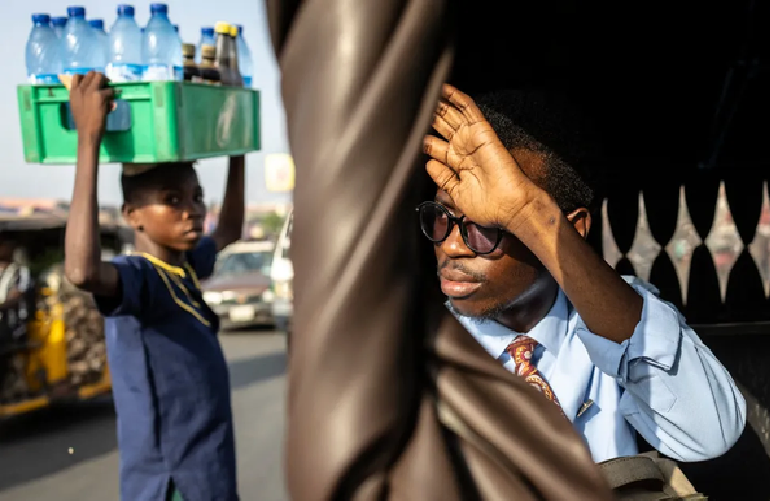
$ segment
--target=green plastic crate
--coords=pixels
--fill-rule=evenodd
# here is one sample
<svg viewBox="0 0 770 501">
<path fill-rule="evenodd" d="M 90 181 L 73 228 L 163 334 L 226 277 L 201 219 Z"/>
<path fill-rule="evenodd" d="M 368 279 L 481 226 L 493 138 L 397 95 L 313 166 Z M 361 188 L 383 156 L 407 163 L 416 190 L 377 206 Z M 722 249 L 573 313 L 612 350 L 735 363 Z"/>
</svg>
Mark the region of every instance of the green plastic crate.
<svg viewBox="0 0 770 501">
<path fill-rule="evenodd" d="M 117 93 L 117 107 L 108 117 L 107 128 L 100 151 L 100 161 L 120 163 L 128 162 L 143 163 L 186 161 L 212 157 L 243 154 L 260 149 L 260 105 L 259 92 L 255 90 L 184 82 L 168 82 L 114 83 Z M 77 134 L 69 112 L 69 94 L 63 85 L 19 85 L 18 90 L 19 113 L 25 160 L 30 163 L 59 164 L 75 164 L 77 159 Z"/>
</svg>

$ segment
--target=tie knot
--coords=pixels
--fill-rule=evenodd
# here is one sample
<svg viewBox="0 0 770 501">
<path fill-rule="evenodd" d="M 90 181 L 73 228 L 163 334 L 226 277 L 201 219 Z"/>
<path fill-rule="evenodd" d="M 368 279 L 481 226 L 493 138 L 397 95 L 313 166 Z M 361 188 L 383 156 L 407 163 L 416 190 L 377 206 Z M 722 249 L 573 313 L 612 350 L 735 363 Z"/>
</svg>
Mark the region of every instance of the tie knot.
<svg viewBox="0 0 770 501">
<path fill-rule="evenodd" d="M 514 339 L 509 345 L 507 349 L 509 352 L 517 349 L 518 348 L 522 348 L 528 350 L 533 351 L 538 344 L 536 340 L 528 336 L 522 335 Z"/>
<path fill-rule="evenodd" d="M 524 364 L 527 365 L 531 365 L 531 361 L 538 342 L 529 336 L 518 336 L 514 341 L 509 344 L 506 350 L 515 362 L 517 366 Z"/>
</svg>

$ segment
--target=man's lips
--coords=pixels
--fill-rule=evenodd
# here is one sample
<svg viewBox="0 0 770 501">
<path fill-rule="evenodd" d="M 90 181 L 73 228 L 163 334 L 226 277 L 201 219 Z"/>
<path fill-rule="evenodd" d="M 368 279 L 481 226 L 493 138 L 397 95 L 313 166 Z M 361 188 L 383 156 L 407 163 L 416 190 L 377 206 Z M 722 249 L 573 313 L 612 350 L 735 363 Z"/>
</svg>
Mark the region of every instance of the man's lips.
<svg viewBox="0 0 770 501">
<path fill-rule="evenodd" d="M 447 296 L 451 298 L 463 298 L 469 296 L 478 290 L 482 285 L 482 283 L 465 274 L 452 271 L 441 272 L 440 279 L 441 291 Z"/>
</svg>

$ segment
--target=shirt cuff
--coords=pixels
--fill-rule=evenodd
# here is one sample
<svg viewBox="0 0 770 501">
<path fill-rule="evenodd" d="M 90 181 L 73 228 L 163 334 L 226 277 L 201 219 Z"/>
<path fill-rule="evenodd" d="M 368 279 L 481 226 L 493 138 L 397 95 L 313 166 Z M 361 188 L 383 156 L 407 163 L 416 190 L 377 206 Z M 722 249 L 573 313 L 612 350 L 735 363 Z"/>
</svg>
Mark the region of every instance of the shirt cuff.
<svg viewBox="0 0 770 501">
<path fill-rule="evenodd" d="M 579 316 L 575 332 L 583 343 L 593 363 L 603 372 L 623 382 L 628 381 L 630 365 L 639 360 L 666 371 L 670 370 L 674 364 L 679 347 L 682 331 L 679 313 L 674 306 L 659 299 L 654 292 L 638 282 L 627 279 L 631 286 L 644 298 L 641 319 L 630 338 L 619 344 L 591 332 Z"/>
</svg>

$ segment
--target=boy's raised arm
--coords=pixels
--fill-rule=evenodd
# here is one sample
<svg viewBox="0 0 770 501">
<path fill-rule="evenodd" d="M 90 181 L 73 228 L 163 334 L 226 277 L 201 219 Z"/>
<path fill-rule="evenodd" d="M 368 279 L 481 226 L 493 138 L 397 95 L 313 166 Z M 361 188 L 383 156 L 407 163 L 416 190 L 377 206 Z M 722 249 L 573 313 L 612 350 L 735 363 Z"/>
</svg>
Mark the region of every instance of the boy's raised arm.
<svg viewBox="0 0 770 501">
<path fill-rule="evenodd" d="M 240 239 L 243 231 L 245 204 L 245 157 L 242 155 L 229 157 L 229 167 L 224 198 L 216 229 L 213 236 L 218 252 L 232 243 Z"/>
<path fill-rule="evenodd" d="M 102 74 L 92 72 L 84 76 L 76 75 L 72 80 L 70 94 L 70 107 L 78 132 L 78 157 L 73 194 L 66 227 L 65 244 L 65 260 L 64 269 L 67 279 L 77 287 L 100 296 L 112 297 L 119 293 L 119 277 L 117 269 L 111 264 L 101 260 L 100 235 L 98 216 L 97 186 L 100 143 L 105 130 L 106 118 L 112 104 L 114 90 L 107 87 L 107 80 Z"/>
</svg>

